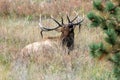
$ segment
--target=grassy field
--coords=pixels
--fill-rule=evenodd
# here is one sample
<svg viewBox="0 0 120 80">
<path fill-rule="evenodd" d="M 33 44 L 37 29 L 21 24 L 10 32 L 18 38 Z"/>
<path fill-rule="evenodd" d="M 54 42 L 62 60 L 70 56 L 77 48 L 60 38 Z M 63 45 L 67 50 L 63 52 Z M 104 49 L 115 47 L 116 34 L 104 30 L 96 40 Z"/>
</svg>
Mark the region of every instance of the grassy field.
<svg viewBox="0 0 120 80">
<path fill-rule="evenodd" d="M 102 35 L 103 35 L 100 29 L 99 30 L 93 29 L 88 28 L 86 23 L 87 19 L 86 19 L 82 25 L 81 30 L 78 34 L 78 32 L 77 28 L 75 31 L 75 48 L 71 53 L 70 55 L 63 54 L 63 51 L 59 49 L 59 45 L 58 48 L 53 52 L 45 53 L 39 52 L 38 54 L 40 55 L 36 56 L 35 52 L 34 54 L 33 52 L 31 58 L 28 58 L 24 59 L 24 62 L 21 62 L 17 61 L 16 57 L 19 58 L 19 56 L 17 56 L 22 48 L 26 45 L 33 42 L 37 41 L 41 41 L 42 39 L 39 33 L 38 21 L 29 21 L 25 18 L 19 18 L 12 19 L 14 18 L 8 18 L 6 19 L 0 18 L 0 80 L 34 80 L 32 79 L 39 80 L 114 80 L 114 78 L 111 70 L 111 66 L 108 62 L 102 61 L 97 62 L 99 61 L 92 60 L 92 59 L 89 54 L 89 44 L 93 42 L 100 42 L 98 41 L 102 40 Z M 46 32 L 45 35 L 50 36 L 54 36 L 53 34 L 59 35 L 59 33 L 55 32 Z M 43 20 L 43 22 L 45 22 L 48 24 L 55 25 L 49 22 L 51 21 L 49 21 Z"/>
<path fill-rule="evenodd" d="M 10 5 L 5 0 L 1 0 L 0 3 L 0 10 L 2 17 L 0 17 L 0 80 L 115 80 L 112 71 L 112 67 L 109 62 L 108 62 L 104 60 L 98 61 L 100 60 L 93 60 L 91 56 L 89 54 L 89 44 L 93 42 L 97 42 L 102 41 L 103 37 L 102 38 L 103 35 L 100 29 L 94 29 L 88 28 L 88 25 L 89 21 L 85 18 L 84 22 L 82 24 L 81 31 L 79 32 L 77 27 L 75 30 L 75 47 L 73 51 L 68 55 L 63 51 L 61 47 L 60 48 L 57 42 L 56 45 L 58 46 L 55 46 L 53 51 L 49 51 L 49 52 L 45 51 L 41 51 L 37 53 L 31 53 L 30 57 L 25 57 L 22 61 L 19 55 L 22 48 L 28 44 L 38 41 L 42 41 L 43 40 L 40 35 L 40 30 L 38 26 L 39 20 L 35 18 L 38 17 L 39 19 L 39 14 L 46 15 L 48 18 L 48 12 L 49 14 L 57 17 L 57 20 L 61 20 L 60 19 L 57 14 L 62 11 L 62 7 L 66 9 L 61 13 L 63 14 L 67 13 L 64 11 L 70 12 L 70 11 L 75 9 L 81 12 L 79 15 L 83 14 L 82 12 L 86 13 L 90 10 L 91 6 L 90 8 L 84 6 L 89 6 L 91 0 L 69 0 L 71 1 L 69 5 L 67 5 L 67 2 L 63 3 L 65 2 L 61 0 L 59 0 L 63 2 L 59 5 L 55 5 L 61 2 L 58 2 L 60 1 L 54 2 L 43 8 L 41 9 L 45 11 L 40 12 L 42 11 L 36 8 L 38 8 L 38 4 L 36 4 L 37 1 L 42 1 L 40 0 L 31 0 L 35 4 L 33 5 L 28 3 L 27 1 L 31 1 L 30 0 L 26 0 L 24 4 L 23 5 L 25 6 L 21 6 L 17 4 L 17 1 L 19 2 L 19 0 L 9 0 L 15 2 Z M 51 27 L 56 25 L 52 20 L 45 18 L 46 19 L 42 19 L 43 24 L 46 25 L 50 25 Z M 58 36 L 61 34 L 59 33 L 54 31 L 52 32 L 45 32 L 44 35 L 47 36 Z M 71 6 L 70 5 L 77 5 L 73 8 L 70 8 Z M 78 2 L 82 2 L 81 5 L 77 4 Z M 52 6 L 52 10 L 50 11 L 51 6 Z M 35 14 L 31 11 L 34 10 Z M 22 3 L 25 0 L 21 0 Z M 17 12 L 15 13 L 11 12 L 13 11 Z M 73 12 L 71 16 L 72 18 L 73 16 Z M 33 19 L 31 18 L 36 17 Z M 30 9 L 28 8 L 31 7 Z M 26 13 L 21 13 L 24 12 Z M 4 14 L 7 13 L 9 14 Z"/>
</svg>

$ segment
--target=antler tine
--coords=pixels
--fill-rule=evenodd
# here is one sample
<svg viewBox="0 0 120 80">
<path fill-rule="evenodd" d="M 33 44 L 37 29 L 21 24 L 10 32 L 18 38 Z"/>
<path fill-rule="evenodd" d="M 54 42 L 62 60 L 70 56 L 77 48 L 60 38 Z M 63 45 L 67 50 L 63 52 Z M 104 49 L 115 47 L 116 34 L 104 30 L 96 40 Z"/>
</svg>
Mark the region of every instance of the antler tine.
<svg viewBox="0 0 120 80">
<path fill-rule="evenodd" d="M 42 38 L 43 38 L 43 36 L 42 32 L 45 31 L 44 27 L 42 25 L 41 20 L 41 16 L 40 14 L 39 25 L 40 30 L 41 29 L 40 33 Z"/>
<path fill-rule="evenodd" d="M 71 23 L 69 16 L 67 15 L 68 24 L 69 23 Z"/>
<path fill-rule="evenodd" d="M 43 32 L 42 34 L 43 31 L 41 29 L 40 33 L 42 38 L 43 38 Z"/>
<path fill-rule="evenodd" d="M 54 28 L 49 28 L 43 27 L 42 22 L 41 24 L 41 20 L 40 18 L 39 26 L 41 30 L 40 33 L 43 39 L 43 33 L 41 32 L 46 31 L 51 31 L 56 29 L 62 26 L 58 26 Z"/>
<path fill-rule="evenodd" d="M 58 21 L 53 18 L 52 19 L 59 25 L 57 26 L 61 26 L 61 25 Z"/>
<path fill-rule="evenodd" d="M 64 24 L 63 17 L 61 17 L 61 21 L 62 25 Z"/>
<path fill-rule="evenodd" d="M 78 25 L 84 21 L 84 19 L 82 19 L 82 20 L 76 23 L 73 23 L 73 25 Z"/>
<path fill-rule="evenodd" d="M 54 21 L 59 25 L 57 26 L 61 26 L 61 25 L 57 20 L 53 18 L 53 16 L 50 17 L 54 20 L 52 21 Z"/>
<path fill-rule="evenodd" d="M 79 23 L 79 33 L 80 31 L 81 23 L 80 25 Z M 79 19 L 80 19 L 79 15 L 78 18 Z"/>
<path fill-rule="evenodd" d="M 78 25 L 79 27 L 79 33 L 80 31 L 81 24 L 84 20 L 83 18 L 82 20 L 76 23 L 73 23 L 73 25 Z M 79 16 L 78 15 L 78 17 L 79 17 Z"/>
<path fill-rule="evenodd" d="M 75 20 L 77 20 L 75 19 L 79 16 L 78 15 L 75 17 L 74 18 L 71 22 L 71 23 Z"/>
<path fill-rule="evenodd" d="M 73 20 L 76 20 L 79 16 L 78 17 L 78 12 L 74 11 L 74 12 L 76 15 L 76 17 L 72 18 L 74 19 L 70 21 L 73 22 L 75 21 Z"/>
</svg>

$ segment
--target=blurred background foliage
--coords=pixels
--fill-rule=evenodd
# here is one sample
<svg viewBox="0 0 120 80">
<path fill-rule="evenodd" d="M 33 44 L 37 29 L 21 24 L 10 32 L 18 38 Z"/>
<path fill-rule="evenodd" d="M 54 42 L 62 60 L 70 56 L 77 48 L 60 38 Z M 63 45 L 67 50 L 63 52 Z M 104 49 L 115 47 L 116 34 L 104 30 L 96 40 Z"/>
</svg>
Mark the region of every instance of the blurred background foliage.
<svg viewBox="0 0 120 80">
<path fill-rule="evenodd" d="M 52 15 L 58 17 L 59 15 L 64 16 L 62 15 L 67 14 L 71 15 L 76 13 L 73 13 L 76 11 L 81 13 L 79 14 L 83 14 L 87 12 L 91 9 L 91 0 L 0 0 L 0 16 L 5 17 L 7 16 L 12 17 L 27 17 L 29 19 L 35 18 L 35 19 L 39 17 L 40 13 L 43 16 L 50 17 Z M 85 6 L 89 6 L 90 7 L 85 7 Z"/>
</svg>

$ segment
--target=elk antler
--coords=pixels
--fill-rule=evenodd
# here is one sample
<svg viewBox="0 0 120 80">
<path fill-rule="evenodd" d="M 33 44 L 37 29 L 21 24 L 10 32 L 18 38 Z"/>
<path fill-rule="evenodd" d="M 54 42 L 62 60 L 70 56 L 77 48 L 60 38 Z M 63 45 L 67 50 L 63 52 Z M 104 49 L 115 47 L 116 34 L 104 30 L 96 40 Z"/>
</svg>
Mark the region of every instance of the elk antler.
<svg viewBox="0 0 120 80">
<path fill-rule="evenodd" d="M 51 19 L 57 23 L 59 25 L 57 26 L 62 26 L 57 20 L 53 18 L 53 16 L 51 16 Z"/>
<path fill-rule="evenodd" d="M 79 25 L 79 33 L 80 31 L 81 24 L 84 20 L 83 18 L 82 20 L 76 23 L 73 23 L 73 25 Z"/>
<path fill-rule="evenodd" d="M 69 16 L 67 15 L 68 24 L 69 23 L 71 23 Z"/>
<path fill-rule="evenodd" d="M 84 19 L 78 21 L 77 23 L 73 23 L 75 19 L 76 20 L 78 17 L 80 19 L 80 17 L 79 17 L 77 12 L 75 12 L 77 16 L 75 17 L 71 20 L 70 19 L 68 15 L 67 16 L 68 24 L 75 25 L 79 25 L 79 30 L 80 32 L 80 27 L 82 22 L 83 22 Z"/>
<path fill-rule="evenodd" d="M 74 20 L 70 20 L 69 16 L 67 14 L 68 24 L 71 23 L 73 25 L 78 25 L 82 22 L 83 22 L 84 19 L 83 19 L 80 21 L 76 23 L 73 23 L 73 21 L 77 19 L 79 16 L 77 14 L 77 16 L 72 19 Z"/>
<path fill-rule="evenodd" d="M 76 17 L 75 16 L 73 20 L 71 20 L 71 23 L 75 20 L 77 19 L 78 15 Z"/>
<path fill-rule="evenodd" d="M 39 26 L 41 30 L 40 33 L 43 39 L 43 33 L 41 32 L 46 31 L 50 31 L 55 30 L 60 27 L 62 26 L 58 21 L 53 18 L 52 18 L 58 25 L 58 26 L 54 28 L 50 28 L 44 27 L 43 26 L 41 22 L 41 17 L 40 19 Z"/>
<path fill-rule="evenodd" d="M 77 25 L 81 24 L 84 20 L 83 18 L 82 20 L 76 23 L 72 23 L 73 25 Z"/>
<path fill-rule="evenodd" d="M 62 25 L 64 25 L 63 18 L 64 17 L 61 17 L 61 21 Z"/>
<path fill-rule="evenodd" d="M 74 20 L 70 20 L 69 16 L 67 15 L 68 24 L 69 23 L 75 22 L 73 21 L 76 20 L 78 16 L 77 14 L 77 16 L 72 19 Z"/>
</svg>

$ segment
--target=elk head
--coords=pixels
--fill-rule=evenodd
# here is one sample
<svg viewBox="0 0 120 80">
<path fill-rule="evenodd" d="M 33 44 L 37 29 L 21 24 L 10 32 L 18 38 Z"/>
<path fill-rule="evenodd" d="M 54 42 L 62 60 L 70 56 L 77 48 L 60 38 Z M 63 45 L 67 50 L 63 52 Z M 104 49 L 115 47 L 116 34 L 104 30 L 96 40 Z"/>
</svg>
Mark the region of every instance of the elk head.
<svg viewBox="0 0 120 80">
<path fill-rule="evenodd" d="M 79 30 L 81 25 L 81 24 L 83 21 L 83 19 L 78 21 L 77 23 L 72 23 L 79 17 L 77 16 L 73 19 L 71 21 L 68 15 L 67 16 L 68 23 L 66 24 L 64 24 L 62 16 L 61 19 L 61 23 L 59 23 L 56 19 L 52 18 L 54 22 L 55 21 L 58 25 L 58 26 L 54 28 L 49 28 L 43 27 L 41 23 L 39 23 L 39 24 L 41 31 L 41 33 L 40 31 L 42 38 L 43 36 L 42 32 L 45 31 L 52 31 L 57 29 L 60 28 L 61 35 L 60 38 L 62 45 L 62 46 L 66 46 L 68 49 L 68 55 L 70 51 L 73 50 L 74 46 L 74 30 L 77 25 L 79 25 Z"/>
</svg>

